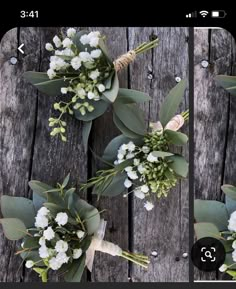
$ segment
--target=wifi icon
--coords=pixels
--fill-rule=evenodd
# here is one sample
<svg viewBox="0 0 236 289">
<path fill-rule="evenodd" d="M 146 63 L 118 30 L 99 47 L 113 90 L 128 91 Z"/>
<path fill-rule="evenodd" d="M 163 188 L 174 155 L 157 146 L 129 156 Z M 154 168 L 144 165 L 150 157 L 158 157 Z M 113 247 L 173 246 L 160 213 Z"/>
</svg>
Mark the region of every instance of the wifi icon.
<svg viewBox="0 0 236 289">
<path fill-rule="evenodd" d="M 209 12 L 205 10 L 203 10 L 198 13 L 204 18 L 209 14 Z"/>
</svg>

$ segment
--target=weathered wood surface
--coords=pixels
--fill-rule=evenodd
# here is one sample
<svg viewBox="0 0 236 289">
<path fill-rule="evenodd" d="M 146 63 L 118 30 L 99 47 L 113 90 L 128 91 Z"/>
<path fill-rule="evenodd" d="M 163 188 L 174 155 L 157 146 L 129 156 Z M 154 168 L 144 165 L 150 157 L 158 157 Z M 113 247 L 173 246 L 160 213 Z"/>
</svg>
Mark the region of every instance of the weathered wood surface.
<svg viewBox="0 0 236 289">
<path fill-rule="evenodd" d="M 214 78 L 218 74 L 233 74 L 235 71 L 234 67 L 236 58 L 235 51 L 235 42 L 230 33 L 222 29 L 205 30 L 199 29 L 195 29 L 194 46 L 194 141 L 195 145 L 194 150 L 194 180 L 195 198 L 224 201 L 224 197 L 221 190 L 221 184 L 226 183 L 235 184 L 236 160 L 235 146 L 236 140 L 235 121 L 236 123 L 236 99 L 230 96 L 221 88 L 216 83 Z M 218 272 L 209 273 L 205 273 L 195 270 L 195 280 L 220 279 Z M 206 68 L 202 67 L 202 60 L 207 60 L 210 65 Z"/>
<path fill-rule="evenodd" d="M 81 123 L 72 119 L 68 119 L 68 143 L 63 143 L 58 139 L 49 137 L 48 118 L 52 112 L 52 105 L 54 99 L 40 93 L 22 79 L 22 72 L 28 70 L 45 71 L 48 65 L 49 53 L 44 50 L 45 43 L 51 41 L 53 35 L 65 30 L 56 28 L 17 28 L 7 33 L 1 43 L 0 50 L 0 70 L 1 76 L 0 83 L 1 143 L 1 167 L 0 194 L 4 194 L 31 197 L 31 192 L 26 184 L 31 178 L 54 184 L 62 179 L 71 170 L 73 186 L 85 180 L 94 173 L 98 165 L 89 152 L 85 152 L 81 144 Z M 151 262 L 148 272 L 119 258 L 97 253 L 92 274 L 85 274 L 83 281 L 99 282 L 104 281 L 127 282 L 147 281 L 160 282 L 188 281 L 189 275 L 188 270 L 189 260 L 182 257 L 183 253 L 188 252 L 188 180 L 181 183 L 165 200 L 158 201 L 154 210 L 146 213 L 142 202 L 131 197 L 125 199 L 121 196 L 111 199 L 103 198 L 99 204 L 99 208 L 109 210 L 105 213 L 108 223 L 105 238 L 118 244 L 124 249 L 142 252 L 150 256 Z M 126 51 L 149 39 L 154 34 L 160 38 L 160 44 L 156 49 L 138 57 L 128 70 L 120 72 L 119 78 L 122 86 L 141 90 L 150 94 L 153 99 L 150 105 L 143 105 L 147 122 L 157 120 L 157 115 L 160 105 L 168 91 L 176 84 L 175 77 L 188 78 L 188 29 L 184 28 L 97 28 L 106 35 L 111 54 L 114 58 Z M 17 281 L 21 282 L 38 281 L 37 275 L 20 266 L 21 260 L 13 254 L 16 248 L 14 243 L 6 241 L 0 229 L 0 281 Z M 112 122 L 111 112 L 107 112 L 104 116 L 94 122 L 89 144 L 96 153 L 100 154 L 111 138 L 119 133 L 115 128 Z M 17 56 L 17 48 L 20 43 L 25 43 L 25 55 L 18 54 L 18 62 L 15 66 L 9 63 L 10 56 Z M 96 203 L 88 191 L 87 199 L 91 202 Z M 188 94 L 181 109 L 188 106 Z M 151 255 L 152 251 L 157 251 L 157 258 Z M 54 281 L 59 280 L 53 276 Z"/>
</svg>

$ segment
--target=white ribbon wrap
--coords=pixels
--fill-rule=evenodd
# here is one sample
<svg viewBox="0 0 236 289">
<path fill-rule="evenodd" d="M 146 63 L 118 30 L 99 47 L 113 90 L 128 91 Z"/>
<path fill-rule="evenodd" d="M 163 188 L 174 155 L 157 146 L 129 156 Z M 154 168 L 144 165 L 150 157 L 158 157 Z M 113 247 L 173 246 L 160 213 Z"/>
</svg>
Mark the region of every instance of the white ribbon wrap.
<svg viewBox="0 0 236 289">
<path fill-rule="evenodd" d="M 103 240 L 105 233 L 106 226 L 107 222 L 102 219 L 101 218 L 100 224 L 98 230 L 94 235 L 91 242 L 90 246 L 86 252 L 86 259 L 85 263 L 89 271 L 92 272 L 92 268 L 94 259 L 95 251 L 99 251 L 114 256 L 121 256 L 122 254 L 122 250 L 119 246 L 107 241 Z"/>
</svg>

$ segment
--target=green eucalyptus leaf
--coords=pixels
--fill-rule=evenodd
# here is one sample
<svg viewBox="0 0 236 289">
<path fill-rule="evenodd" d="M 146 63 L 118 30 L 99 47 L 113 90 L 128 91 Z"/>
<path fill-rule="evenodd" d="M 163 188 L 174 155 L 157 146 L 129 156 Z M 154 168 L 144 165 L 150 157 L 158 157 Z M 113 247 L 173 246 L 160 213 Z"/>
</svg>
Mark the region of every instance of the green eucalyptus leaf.
<svg viewBox="0 0 236 289">
<path fill-rule="evenodd" d="M 221 187 L 222 191 L 230 198 L 231 198 L 231 199 L 236 201 L 236 187 L 235 187 L 231 185 L 226 184 L 222 186 Z"/>
<path fill-rule="evenodd" d="M 228 219 L 229 217 L 224 203 L 216 201 L 210 200 L 195 200 L 194 203 L 194 215 L 196 222 L 205 222 L 214 224 L 218 229 L 220 231 L 228 230 L 227 229 L 228 223 Z"/>
<path fill-rule="evenodd" d="M 62 184 L 62 188 L 65 188 L 68 184 L 70 177 L 70 172 L 65 178 Z"/>
<path fill-rule="evenodd" d="M 167 138 L 169 142 L 175 145 L 184 145 L 188 142 L 188 138 L 187 135 L 180 132 L 169 130 L 165 130 L 164 133 Z"/>
<path fill-rule="evenodd" d="M 151 154 L 155 157 L 159 157 L 163 158 L 171 156 L 173 156 L 173 153 L 166 152 L 160 151 L 152 151 Z"/>
<path fill-rule="evenodd" d="M 35 193 L 39 195 L 43 198 L 47 198 L 46 190 L 47 191 L 53 189 L 52 187 L 46 184 L 39 181 L 33 180 L 29 182 L 29 186 L 33 191 Z"/>
<path fill-rule="evenodd" d="M 26 251 L 21 253 L 20 255 L 21 257 L 24 261 L 31 260 L 36 263 L 37 261 L 37 266 L 40 267 L 44 267 L 45 265 L 43 261 L 41 261 L 42 259 L 39 255 L 38 250 L 34 250 L 30 251 Z"/>
<path fill-rule="evenodd" d="M 47 75 L 46 73 L 30 71 L 28 71 L 24 73 L 24 76 L 26 79 L 28 81 L 36 87 L 39 91 L 44 93 L 50 96 L 56 96 L 60 94 L 61 94 L 61 88 L 64 87 L 68 85 L 68 81 L 65 81 L 64 78 L 54 79 L 50 80 Z"/>
<path fill-rule="evenodd" d="M 229 217 L 235 210 L 236 212 L 236 200 L 231 199 L 231 198 L 226 195 L 225 199 L 225 203 L 228 213 Z"/>
<path fill-rule="evenodd" d="M 45 195 L 45 198 L 40 196 L 40 195 L 37 194 L 33 192 L 33 204 L 36 212 L 41 208 L 46 201 L 47 200 Z"/>
<path fill-rule="evenodd" d="M 68 282 L 80 282 L 82 276 L 85 268 L 85 263 L 86 255 L 85 253 L 77 260 L 73 260 L 72 264 L 69 267 L 67 271 L 64 276 L 65 281 Z"/>
<path fill-rule="evenodd" d="M 142 137 L 142 136 L 137 134 L 131 130 L 127 127 L 125 125 L 115 113 L 113 113 L 113 121 L 116 126 L 122 133 L 124 135 L 131 139 L 143 138 Z"/>
<path fill-rule="evenodd" d="M 98 45 L 101 50 L 109 63 L 109 64 L 113 66 L 113 63 L 111 59 L 108 51 L 104 41 L 101 37 L 99 40 L 99 45 Z"/>
<path fill-rule="evenodd" d="M 231 266 L 230 270 L 231 269 L 235 269 L 234 270 L 236 269 L 236 265 L 232 258 L 232 253 L 227 253 L 226 256 L 224 263 L 229 266 Z M 232 265 L 233 264 L 235 265 Z"/>
<path fill-rule="evenodd" d="M 134 104 L 124 104 L 117 102 L 113 103 L 114 112 L 118 117 L 123 124 L 130 130 L 136 134 L 143 136 L 144 135 L 146 130 L 144 118 L 143 114 L 139 108 Z"/>
<path fill-rule="evenodd" d="M 92 236 L 88 236 L 90 235 L 87 236 L 81 241 L 79 245 L 83 252 L 86 252 L 88 249 L 90 245 L 92 240 Z"/>
<path fill-rule="evenodd" d="M 144 102 L 149 101 L 151 100 L 150 96 L 140 91 L 130 89 L 120 88 L 118 94 L 118 98 L 117 96 L 116 102 L 119 102 L 129 104 L 136 103 L 140 103 Z"/>
<path fill-rule="evenodd" d="M 104 83 L 105 87 L 105 88 L 109 90 L 111 88 L 112 82 L 114 75 L 115 71 L 113 70 L 110 74 L 108 78 L 106 79 Z"/>
<path fill-rule="evenodd" d="M 195 231 L 197 239 L 199 240 L 199 239 L 207 237 L 211 237 L 217 239 L 221 238 L 220 237 L 220 233 L 216 226 L 214 224 L 205 222 L 200 222 L 202 223 L 195 223 L 194 226 Z"/>
<path fill-rule="evenodd" d="M 26 248 L 31 250 L 39 248 L 39 238 L 28 236 L 27 235 L 24 239 L 23 244 L 24 242 L 24 249 L 26 249 Z"/>
<path fill-rule="evenodd" d="M 5 195 L 4 194 L 1 198 L 1 211 L 5 219 L 6 218 L 14 218 L 19 219 L 25 224 L 26 228 L 30 228 L 34 225 L 35 211 L 34 206 L 32 200 L 26 198 L 20 197 L 13 197 Z"/>
<path fill-rule="evenodd" d="M 168 164 L 171 169 L 173 169 L 176 174 L 181 177 L 186 178 L 188 173 L 188 164 L 184 158 L 185 157 L 183 157 L 179 155 L 174 155 L 167 158 L 172 161 L 172 162 Z"/>
<path fill-rule="evenodd" d="M 21 239 L 25 236 L 27 235 L 27 229 L 24 224 L 20 219 L 14 218 L 3 218 L 5 219 L 0 219 L 0 223 L 2 224 L 4 234 L 8 240 L 17 240 Z"/>
<path fill-rule="evenodd" d="M 83 123 L 82 132 L 82 137 L 83 141 L 84 149 L 87 150 L 88 142 L 90 133 L 92 126 L 92 121 L 88 121 Z"/>
<path fill-rule="evenodd" d="M 111 102 L 114 103 L 117 97 L 119 89 L 119 82 L 117 74 L 117 72 L 115 72 L 112 82 L 112 84 L 111 89 L 107 90 L 104 91 L 103 94 L 104 97 Z"/>
<path fill-rule="evenodd" d="M 216 75 L 216 80 L 223 88 L 227 90 L 227 92 L 228 92 L 233 95 L 236 96 L 236 76 L 219 75 L 217 77 Z"/>
<path fill-rule="evenodd" d="M 161 106 L 159 113 L 159 117 L 161 124 L 162 124 L 164 128 L 168 122 L 173 118 L 176 113 L 184 95 L 184 94 L 186 87 L 186 81 L 182 80 L 172 89 L 166 97 L 162 105 Z"/>
<path fill-rule="evenodd" d="M 54 203 L 53 203 L 48 202 L 44 203 L 44 205 L 50 212 L 55 218 L 57 214 L 57 213 L 62 212 L 65 208 Z"/>
</svg>

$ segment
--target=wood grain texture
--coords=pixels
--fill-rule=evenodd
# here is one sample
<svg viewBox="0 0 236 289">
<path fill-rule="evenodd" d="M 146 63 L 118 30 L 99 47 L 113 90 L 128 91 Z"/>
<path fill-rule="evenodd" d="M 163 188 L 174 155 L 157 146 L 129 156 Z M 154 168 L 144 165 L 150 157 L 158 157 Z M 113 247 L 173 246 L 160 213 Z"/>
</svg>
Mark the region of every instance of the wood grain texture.
<svg viewBox="0 0 236 289">
<path fill-rule="evenodd" d="M 232 74 L 233 70 L 233 63 L 235 60 L 235 43 L 230 33 L 222 29 L 205 30 L 199 29 L 195 29 L 194 62 L 194 137 L 195 148 L 194 151 L 195 181 L 194 185 L 195 193 L 195 198 L 224 201 L 224 197 L 220 188 L 224 181 L 229 182 L 234 180 L 235 167 L 231 157 L 234 156 L 235 148 L 234 142 L 235 138 L 235 105 L 226 92 L 216 84 L 215 77 L 218 74 Z M 195 279 L 210 280 L 221 278 L 217 272 L 209 273 L 205 273 L 195 270 Z M 201 64 L 202 60 L 207 60 L 209 64 L 208 68 L 203 68 Z"/>
<path fill-rule="evenodd" d="M 143 252 L 151 257 L 151 263 L 147 272 L 139 267 L 132 265 L 131 276 L 132 281 L 137 282 L 139 281 L 154 282 L 188 281 L 188 260 L 182 258 L 182 254 L 188 251 L 188 186 L 179 186 L 172 190 L 166 199 L 159 200 L 155 203 L 155 207 L 151 212 L 147 212 L 143 207 L 143 201 L 133 198 L 132 203 L 132 218 L 133 226 L 131 234 L 133 236 L 132 245 L 132 249 L 139 252 Z M 188 45 L 187 41 L 188 33 L 188 29 L 182 28 L 129 28 L 129 38 L 130 48 L 136 47 L 138 43 L 149 40 L 148 38 L 155 34 L 160 40 L 160 45 L 152 51 L 142 55 L 138 56 L 134 64 L 130 66 L 130 87 L 148 93 L 152 98 L 151 104 L 145 104 L 141 107 L 144 109 L 147 122 L 158 120 L 158 113 L 160 105 L 171 88 L 176 85 L 175 77 L 178 76 L 184 79 L 188 78 Z M 152 257 L 151 253 L 155 250 L 158 254 L 157 257 Z M 186 108 L 185 104 L 183 103 L 182 109 Z"/>
</svg>

